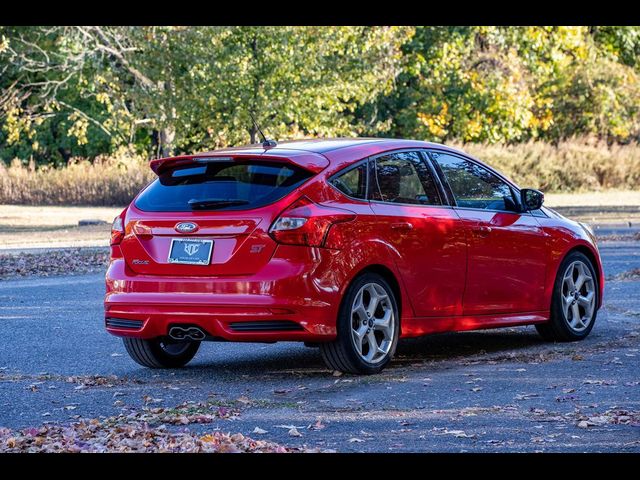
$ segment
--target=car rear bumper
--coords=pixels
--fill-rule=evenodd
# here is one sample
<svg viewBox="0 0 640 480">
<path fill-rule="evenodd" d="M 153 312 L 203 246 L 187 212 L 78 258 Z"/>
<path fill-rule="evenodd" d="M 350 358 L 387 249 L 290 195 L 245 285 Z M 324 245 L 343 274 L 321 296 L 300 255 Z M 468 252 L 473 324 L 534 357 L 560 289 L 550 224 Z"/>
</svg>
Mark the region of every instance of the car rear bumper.
<svg viewBox="0 0 640 480">
<path fill-rule="evenodd" d="M 287 341 L 330 341 L 336 337 L 336 319 L 340 296 L 329 264 L 324 267 L 316 254 L 305 254 L 299 246 L 293 260 L 290 255 L 284 263 L 274 259 L 256 275 L 239 277 L 180 277 L 139 275 L 132 272 L 121 257 L 112 260 L 106 274 L 105 325 L 108 332 L 115 335 L 143 338 L 165 336 L 173 325 L 191 325 L 199 327 L 213 340 L 260 342 Z M 319 255 L 332 255 L 326 252 Z"/>
</svg>

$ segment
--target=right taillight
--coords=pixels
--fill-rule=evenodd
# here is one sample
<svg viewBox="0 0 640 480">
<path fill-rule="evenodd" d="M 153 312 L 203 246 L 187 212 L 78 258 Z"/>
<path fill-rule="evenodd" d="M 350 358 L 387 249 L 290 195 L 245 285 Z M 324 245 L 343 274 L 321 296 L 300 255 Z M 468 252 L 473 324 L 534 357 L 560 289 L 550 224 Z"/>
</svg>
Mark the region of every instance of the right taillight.
<svg viewBox="0 0 640 480">
<path fill-rule="evenodd" d="M 123 238 L 125 233 L 124 228 L 123 212 L 114 219 L 111 230 L 111 236 L 110 245 L 112 246 L 120 244 Z"/>
<path fill-rule="evenodd" d="M 322 206 L 313 202 L 304 196 L 286 209 L 273 223 L 269 232 L 272 238 L 281 244 L 299 245 L 319 247 L 323 246 L 330 228 L 334 224 L 352 220 L 356 217 L 355 213 L 339 208 Z"/>
</svg>

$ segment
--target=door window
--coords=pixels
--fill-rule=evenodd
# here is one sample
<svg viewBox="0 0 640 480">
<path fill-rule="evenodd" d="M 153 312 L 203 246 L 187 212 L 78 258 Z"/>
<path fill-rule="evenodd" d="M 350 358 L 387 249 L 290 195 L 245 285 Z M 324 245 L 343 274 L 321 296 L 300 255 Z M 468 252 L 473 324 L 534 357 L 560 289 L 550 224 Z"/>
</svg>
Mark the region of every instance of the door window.
<svg viewBox="0 0 640 480">
<path fill-rule="evenodd" d="M 468 208 L 507 211 L 516 211 L 516 206 L 510 186 L 490 171 L 475 163 L 457 156 L 441 153 L 429 152 L 442 171 L 449 185 L 458 206 Z"/>
<path fill-rule="evenodd" d="M 380 156 L 374 159 L 371 185 L 370 190 L 370 199 L 378 201 L 403 204 L 440 205 L 442 204 L 435 182 L 427 165 L 422 159 L 418 152 L 398 152 Z"/>
</svg>

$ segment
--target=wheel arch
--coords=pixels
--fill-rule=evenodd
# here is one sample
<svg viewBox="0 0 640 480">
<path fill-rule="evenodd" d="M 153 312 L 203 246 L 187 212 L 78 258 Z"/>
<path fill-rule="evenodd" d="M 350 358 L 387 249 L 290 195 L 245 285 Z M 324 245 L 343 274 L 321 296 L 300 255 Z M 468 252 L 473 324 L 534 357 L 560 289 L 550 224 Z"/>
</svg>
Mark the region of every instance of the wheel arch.
<svg viewBox="0 0 640 480">
<path fill-rule="evenodd" d="M 402 291 L 398 280 L 394 272 L 386 266 L 381 264 L 372 264 L 360 270 L 354 275 L 349 283 L 349 287 L 354 280 L 363 274 L 368 273 L 375 273 L 384 278 L 392 289 L 395 296 L 399 315 L 401 320 L 402 314 Z"/>
</svg>

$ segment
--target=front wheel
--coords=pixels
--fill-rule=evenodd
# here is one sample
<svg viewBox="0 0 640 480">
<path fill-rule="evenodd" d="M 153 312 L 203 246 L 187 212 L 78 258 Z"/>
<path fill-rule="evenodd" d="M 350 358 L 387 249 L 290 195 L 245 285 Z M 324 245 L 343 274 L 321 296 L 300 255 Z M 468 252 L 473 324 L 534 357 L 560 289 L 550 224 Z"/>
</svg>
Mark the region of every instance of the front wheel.
<svg viewBox="0 0 640 480">
<path fill-rule="evenodd" d="M 140 365 L 151 368 L 179 368 L 184 366 L 194 357 L 198 350 L 200 345 L 199 341 L 183 342 L 179 342 L 166 338 L 143 339 L 128 337 L 124 337 L 123 341 L 126 349 L 131 358 Z"/>
<path fill-rule="evenodd" d="M 553 341 L 572 341 L 584 339 L 590 333 L 596 320 L 599 291 L 596 272 L 589 258 L 579 252 L 572 252 L 561 263 L 554 286 L 551 309 L 551 314 L 549 322 L 536 325 L 537 332 L 546 340 Z"/>
<path fill-rule="evenodd" d="M 365 273 L 356 279 L 349 288 L 341 305 L 337 321 L 337 339 L 332 342 L 320 344 L 320 351 L 325 362 L 329 368 L 347 373 L 372 374 L 380 372 L 391 360 L 395 352 L 399 334 L 399 316 L 397 304 L 393 290 L 382 276 L 372 273 Z"/>
</svg>

